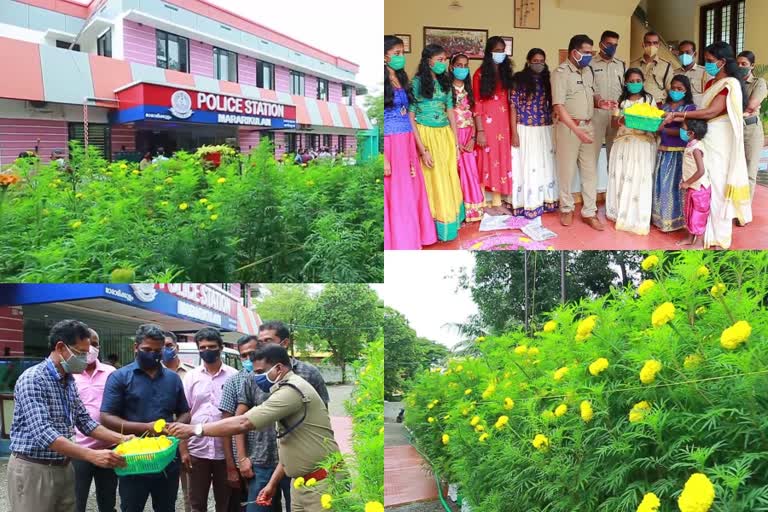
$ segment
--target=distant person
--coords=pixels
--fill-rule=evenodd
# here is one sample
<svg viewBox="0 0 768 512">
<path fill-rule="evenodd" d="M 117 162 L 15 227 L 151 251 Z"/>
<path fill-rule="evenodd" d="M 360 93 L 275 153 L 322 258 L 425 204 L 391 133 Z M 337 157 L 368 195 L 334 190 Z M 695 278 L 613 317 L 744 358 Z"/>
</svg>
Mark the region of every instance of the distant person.
<svg viewBox="0 0 768 512">
<path fill-rule="evenodd" d="M 158 147 L 157 156 L 154 158 L 152 163 L 156 163 L 164 161 L 169 159 L 165 156 L 165 151 L 164 147 L 160 146 L 162 147 Z"/>
<path fill-rule="evenodd" d="M 302 153 L 298 149 L 294 158 L 294 164 L 299 165 L 301 165 L 303 162 Z"/>
<path fill-rule="evenodd" d="M 66 163 L 64 151 L 60 149 L 53 149 L 51 156 L 51 163 L 55 162 L 60 169 L 63 170 L 67 167 L 67 163 Z"/>
<path fill-rule="evenodd" d="M 152 157 L 151 152 L 146 152 L 143 157 L 143 158 L 140 162 L 140 166 L 139 166 L 142 171 L 152 164 Z"/>
</svg>

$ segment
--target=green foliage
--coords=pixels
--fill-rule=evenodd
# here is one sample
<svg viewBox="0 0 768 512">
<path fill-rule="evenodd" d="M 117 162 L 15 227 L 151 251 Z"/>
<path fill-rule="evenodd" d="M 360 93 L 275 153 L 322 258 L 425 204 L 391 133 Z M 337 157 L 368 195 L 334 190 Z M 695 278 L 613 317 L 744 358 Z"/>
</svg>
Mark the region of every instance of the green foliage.
<svg viewBox="0 0 768 512">
<path fill-rule="evenodd" d="M 140 172 L 135 164 L 105 162 L 94 150 L 86 157 L 82 147 L 72 142 L 70 166 L 63 170 L 54 164 L 42 166 L 35 160 L 18 160 L 12 170 L 22 179 L 0 195 L 0 280 L 15 282 L 108 282 L 114 269 L 132 269 L 139 281 L 159 277 L 176 281 L 211 282 L 380 282 L 383 278 L 383 204 L 381 160 L 359 166 L 341 167 L 325 161 L 304 168 L 276 163 L 271 144 L 266 140 L 249 156 L 223 156 L 221 166 L 215 169 L 196 156 L 181 152 Z"/>
<path fill-rule="evenodd" d="M 279 320 L 291 326 L 307 324 L 308 316 L 312 310 L 314 298 L 309 294 L 309 285 L 303 284 L 269 284 L 269 290 L 270 294 L 257 304 L 256 309 L 263 321 Z M 296 350 L 303 351 L 307 350 L 314 340 L 319 345 L 312 331 L 294 327 L 290 330 L 293 346 Z M 313 348 L 320 348 L 313 344 Z"/>
<path fill-rule="evenodd" d="M 471 505 L 482 512 L 634 512 L 645 493 L 654 492 L 661 500 L 660 512 L 678 511 L 677 499 L 691 474 L 702 471 L 714 484 L 716 496 L 711 512 L 768 511 L 768 417 L 765 413 L 768 379 L 766 294 L 768 290 L 768 252 L 713 252 L 687 251 L 675 254 L 654 253 L 662 261 L 642 277 L 656 281 L 641 297 L 633 284 L 614 288 L 601 297 L 589 297 L 556 307 L 545 317 L 557 323 L 553 330 L 543 328 L 529 337 L 519 328 L 477 341 L 480 357 L 453 360 L 444 371 L 421 374 L 408 397 L 406 419 L 419 444 L 440 473 L 450 481 L 459 483 Z M 742 319 L 752 325 L 748 340 L 733 350 L 720 343 L 723 331 Z M 667 301 L 675 305 L 674 318 L 668 323 L 652 327 L 652 314 Z M 652 382 L 641 383 L 639 373 L 649 359 L 664 365 Z M 579 322 L 595 314 L 596 326 L 586 341 L 575 341 Z M 609 360 L 609 368 L 595 376 L 587 368 L 600 357 Z M 549 450 L 539 451 L 531 444 L 537 433 L 549 438 Z M 641 401 L 647 401 L 651 409 L 630 421 L 629 412 Z M 582 401 L 589 401 L 595 414 L 588 422 L 579 414 Z M 469 421 L 476 415 L 488 436 L 483 442 Z M 711 287 L 724 282 L 727 290 L 722 298 L 712 297 Z M 500 416 L 508 416 L 508 424 L 499 429 L 494 426 Z M 562 404 L 568 411 L 558 418 L 551 413 Z M 569 367 L 561 381 L 555 378 L 556 370 Z M 505 406 L 505 398 L 513 399 L 514 407 Z M 450 436 L 446 445 L 442 442 L 443 434 Z"/>
</svg>

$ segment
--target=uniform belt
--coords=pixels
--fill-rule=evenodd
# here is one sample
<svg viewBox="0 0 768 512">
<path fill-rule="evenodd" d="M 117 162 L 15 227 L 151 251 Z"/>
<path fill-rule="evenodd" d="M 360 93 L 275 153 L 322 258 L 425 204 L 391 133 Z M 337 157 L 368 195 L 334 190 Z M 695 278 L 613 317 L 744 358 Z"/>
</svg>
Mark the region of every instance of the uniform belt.
<svg viewBox="0 0 768 512">
<path fill-rule="evenodd" d="M 759 118 L 758 116 L 754 116 L 745 119 L 744 124 L 747 126 L 755 124 L 757 124 L 759 120 Z"/>
<path fill-rule="evenodd" d="M 315 471 L 304 476 L 305 482 L 310 479 L 314 478 L 318 482 L 323 480 L 328 477 L 328 473 L 326 469 L 321 468 Z"/>
<path fill-rule="evenodd" d="M 67 466 L 70 462 L 71 459 L 67 457 L 62 460 L 40 459 L 32 457 L 27 456 L 19 453 L 13 452 L 13 455 L 17 458 L 29 462 L 46 466 Z"/>
</svg>

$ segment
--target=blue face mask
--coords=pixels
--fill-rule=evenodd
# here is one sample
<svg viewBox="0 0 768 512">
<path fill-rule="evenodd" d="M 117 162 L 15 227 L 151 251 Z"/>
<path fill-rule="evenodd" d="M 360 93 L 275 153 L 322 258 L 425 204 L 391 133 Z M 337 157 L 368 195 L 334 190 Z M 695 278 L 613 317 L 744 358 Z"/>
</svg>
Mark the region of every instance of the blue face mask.
<svg viewBox="0 0 768 512">
<path fill-rule="evenodd" d="M 577 60 L 577 64 L 581 67 L 583 68 L 588 66 L 591 62 L 592 58 L 592 54 L 583 54 L 577 50 L 577 53 L 582 56 Z"/>
<path fill-rule="evenodd" d="M 177 350 L 171 347 L 166 347 L 163 349 L 162 356 L 162 360 L 164 363 L 168 363 L 175 359 L 177 355 Z"/>
<path fill-rule="evenodd" d="M 617 50 L 617 45 L 605 45 L 604 49 L 603 47 L 603 52 L 609 57 L 613 57 L 615 54 Z"/>
<path fill-rule="evenodd" d="M 469 68 L 453 68 L 453 74 L 456 79 L 463 81 L 468 77 L 469 72 Z"/>
<path fill-rule="evenodd" d="M 497 64 L 501 64 L 505 61 L 507 56 L 506 53 L 502 52 L 492 52 L 493 61 Z"/>
<path fill-rule="evenodd" d="M 150 370 L 156 368 L 160 365 L 160 362 L 162 355 L 161 353 L 152 351 L 148 352 L 138 350 L 136 354 L 136 359 L 137 363 L 141 369 L 146 370 Z"/>
<path fill-rule="evenodd" d="M 681 101 L 685 96 L 686 92 L 682 91 L 671 90 L 669 93 L 670 98 L 675 102 Z"/>
<path fill-rule="evenodd" d="M 721 68 L 721 67 L 718 66 L 716 62 L 707 62 L 705 65 L 705 69 L 708 74 L 712 76 L 716 76 L 719 72 Z"/>
<path fill-rule="evenodd" d="M 637 94 L 641 92 L 643 88 L 643 83 L 639 82 L 637 83 L 627 83 L 627 88 L 629 92 L 633 94 Z"/>
<path fill-rule="evenodd" d="M 253 371 L 253 362 L 249 359 L 245 359 L 247 360 L 242 361 L 242 366 L 244 371 L 251 372 Z"/>
<path fill-rule="evenodd" d="M 269 380 L 268 374 L 274 369 L 276 365 L 267 371 L 263 373 L 254 375 L 254 379 L 256 384 L 264 393 L 269 393 L 272 387 L 276 381 Z"/>
<path fill-rule="evenodd" d="M 685 128 L 681 127 L 680 130 L 680 137 L 682 141 L 687 143 L 690 139 L 688 135 L 688 131 Z"/>
<path fill-rule="evenodd" d="M 694 60 L 693 56 L 689 54 L 685 53 L 684 53 L 679 56 L 679 59 L 681 63 L 684 67 L 686 67 L 692 64 Z"/>
</svg>

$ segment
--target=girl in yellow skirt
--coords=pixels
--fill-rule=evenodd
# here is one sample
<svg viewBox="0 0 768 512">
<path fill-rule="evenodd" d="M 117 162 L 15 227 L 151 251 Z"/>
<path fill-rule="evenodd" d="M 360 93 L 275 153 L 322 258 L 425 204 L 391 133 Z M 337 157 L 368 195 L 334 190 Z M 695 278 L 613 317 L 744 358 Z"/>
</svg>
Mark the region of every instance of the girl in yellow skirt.
<svg viewBox="0 0 768 512">
<path fill-rule="evenodd" d="M 436 224 L 438 239 L 442 241 L 454 240 L 458 235 L 458 230 L 465 217 L 463 198 L 457 167 L 458 136 L 453 107 L 453 98 L 451 79 L 448 73 L 448 58 L 444 49 L 438 45 L 427 45 L 423 51 L 417 74 L 412 81 L 412 88 L 415 100 L 409 107 L 411 121 L 416 135 L 417 147 L 422 159 L 425 182 L 431 211 Z"/>
</svg>

